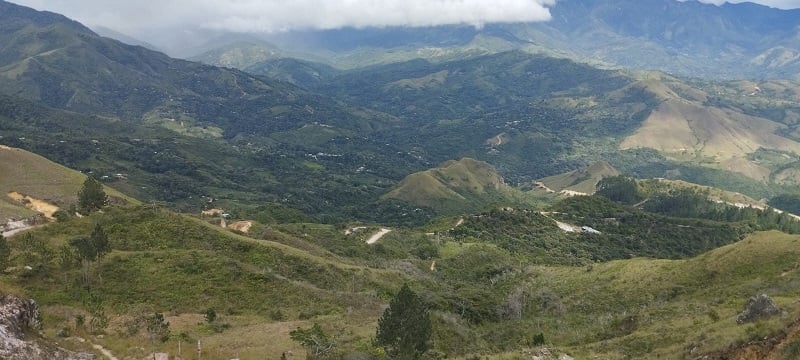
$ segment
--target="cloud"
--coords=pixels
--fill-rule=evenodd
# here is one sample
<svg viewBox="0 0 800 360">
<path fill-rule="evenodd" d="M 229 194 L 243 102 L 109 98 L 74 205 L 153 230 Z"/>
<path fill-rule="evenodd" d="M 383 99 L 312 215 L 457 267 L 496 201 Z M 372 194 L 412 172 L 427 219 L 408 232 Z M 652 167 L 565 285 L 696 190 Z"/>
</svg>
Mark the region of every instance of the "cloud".
<svg viewBox="0 0 800 360">
<path fill-rule="evenodd" d="M 416 27 L 455 24 L 468 24 L 479 26 L 488 23 L 544 21 L 550 18 L 549 7 L 554 5 L 556 0 L 318 0 L 102 0 L 11 0 L 20 4 L 64 14 L 91 26 L 103 26 L 134 34 L 157 28 L 197 28 L 216 29 L 240 32 L 271 32 L 307 29 L 333 29 L 347 27 L 368 27 L 405 26 Z"/>
</svg>

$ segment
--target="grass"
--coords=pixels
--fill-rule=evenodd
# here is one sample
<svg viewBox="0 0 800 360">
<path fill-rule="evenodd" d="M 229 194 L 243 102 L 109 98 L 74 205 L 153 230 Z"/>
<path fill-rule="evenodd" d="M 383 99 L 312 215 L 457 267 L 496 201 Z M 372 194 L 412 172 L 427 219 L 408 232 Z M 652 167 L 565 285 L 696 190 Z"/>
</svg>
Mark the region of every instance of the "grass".
<svg viewBox="0 0 800 360">
<path fill-rule="evenodd" d="M 5 197 L 7 193 L 14 191 L 38 199 L 43 200 L 63 208 L 77 202 L 77 194 L 87 176 L 79 172 L 57 164 L 38 155 L 20 149 L 1 147 L 0 152 L 0 171 L 3 175 L 0 179 L 0 194 L 3 198 L 0 202 L 0 218 L 19 217 L 24 217 L 37 214 L 22 205 Z M 109 196 L 121 199 L 129 203 L 138 203 L 138 201 L 108 187 L 104 189 Z"/>
<path fill-rule="evenodd" d="M 377 297 L 402 282 L 402 275 L 396 270 L 373 269 L 360 266 L 320 249 L 314 254 L 283 244 L 267 240 L 257 240 L 233 233 L 197 219 L 147 207 L 134 207 L 127 209 L 108 209 L 102 214 L 44 226 L 30 232 L 33 239 L 42 239 L 55 254 L 71 238 L 91 233 L 95 222 L 103 225 L 116 249 L 89 267 L 93 294 L 101 298 L 104 311 L 112 320 L 104 339 L 93 341 L 111 349 L 119 356 L 141 356 L 139 347 L 146 339 L 142 333 L 127 334 L 125 320 L 138 313 L 162 312 L 176 321 L 173 333 L 187 332 L 192 339 L 203 339 L 209 358 L 230 357 L 247 348 L 250 354 L 295 349 L 288 339 L 288 330 L 270 336 L 266 331 L 306 326 L 318 321 L 345 338 L 348 344 L 366 342 L 382 309 L 383 298 Z M 34 266 L 30 271 L 19 268 L 2 279 L 2 289 L 37 299 L 46 320 L 44 332 L 53 337 L 62 327 L 89 336 L 85 330 L 76 328 L 74 315 L 86 312 L 87 291 L 80 285 L 81 272 L 78 266 L 60 267 L 56 258 L 48 263 L 38 254 L 28 254 L 23 241 L 15 236 L 11 241 L 15 263 Z M 206 308 L 215 308 L 223 320 L 230 323 L 231 328 L 218 333 L 195 321 Z M 167 346 L 176 351 L 176 343 L 172 341 Z M 292 235 L 280 234 L 284 240 Z"/>
<path fill-rule="evenodd" d="M 604 177 L 616 176 L 620 173 L 605 162 L 600 162 L 562 174 L 551 176 L 540 180 L 551 189 L 557 192 L 565 189 L 590 194 L 594 194 L 598 182 Z"/>
<path fill-rule="evenodd" d="M 755 234 L 741 242 L 718 249 L 689 260 L 661 260 L 633 259 L 594 265 L 590 268 L 552 267 L 531 269 L 527 275 L 534 287 L 550 289 L 566 309 L 564 314 L 537 316 L 544 330 L 556 344 L 567 345 L 573 354 L 609 358 L 643 357 L 680 358 L 689 355 L 686 348 L 702 353 L 722 348 L 736 341 L 747 341 L 779 330 L 798 315 L 799 309 L 793 299 L 800 295 L 800 274 L 796 258 L 800 253 L 800 237 L 773 232 Z M 749 325 L 736 325 L 735 320 L 747 299 L 761 293 L 769 294 L 790 315 L 786 318 L 777 318 Z"/>
<path fill-rule="evenodd" d="M 17 269 L 2 277 L 2 290 L 36 298 L 45 317 L 45 334 L 52 338 L 63 327 L 106 347 L 121 357 L 142 357 L 151 347 L 144 330 L 129 332 L 129 320 L 140 314 L 165 313 L 173 334 L 185 333 L 190 341 L 181 345 L 185 356 L 201 339 L 205 358 L 254 358 L 277 357 L 287 349 L 302 357 L 303 351 L 288 336 L 288 331 L 317 323 L 340 339 L 343 353 L 366 352 L 385 302 L 402 282 L 407 282 L 434 306 L 436 348 L 451 358 L 473 353 L 496 354 L 496 358 L 513 359 L 529 346 L 530 334 L 544 333 L 548 345 L 578 358 L 680 358 L 700 354 L 771 334 L 800 316 L 800 310 L 794 300 L 800 293 L 800 237 L 774 232 L 757 233 L 741 241 L 687 260 L 659 260 L 640 258 L 581 266 L 532 266 L 495 245 L 444 241 L 432 259 L 413 258 L 410 254 L 430 237 L 412 230 L 397 229 L 379 242 L 385 253 L 368 253 L 364 259 L 346 257 L 326 250 L 346 238 L 339 227 L 319 224 L 289 224 L 272 226 L 261 241 L 225 230 L 199 219 L 142 206 L 125 209 L 112 208 L 99 215 L 44 226 L 30 232 L 34 239 L 45 239 L 50 249 L 58 249 L 72 237 L 89 234 L 96 222 L 103 225 L 116 249 L 91 266 L 92 292 L 102 298 L 103 309 L 112 321 L 101 340 L 74 326 L 75 314 L 86 313 L 86 292 L 80 285 L 80 269 L 76 265 L 62 270 L 55 261 L 38 267 L 35 255 L 26 255 L 21 238 L 11 238 L 15 265 L 32 264 L 34 271 Z M 735 319 L 749 297 L 767 292 L 788 315 L 748 325 L 736 325 Z M 517 288 L 524 296 L 522 317 L 514 319 L 495 315 Z M 215 308 L 220 322 L 231 326 L 215 331 L 201 316 L 208 308 Z M 175 338 L 157 347 L 177 354 Z M 428 270 L 433 259 L 437 260 L 436 272 Z M 377 246 L 360 245 L 369 251 L 377 251 Z M 86 345 L 71 344 L 77 350 Z"/>
<path fill-rule="evenodd" d="M 382 196 L 382 199 L 395 199 L 407 202 L 416 206 L 433 208 L 442 214 L 449 215 L 480 210 L 491 204 L 515 205 L 520 204 L 531 206 L 538 200 L 531 195 L 505 184 L 503 179 L 492 166 L 487 163 L 469 158 L 464 158 L 457 161 L 452 160 L 444 163 L 438 167 L 421 172 L 411 174 L 396 185 L 394 189 Z"/>
</svg>

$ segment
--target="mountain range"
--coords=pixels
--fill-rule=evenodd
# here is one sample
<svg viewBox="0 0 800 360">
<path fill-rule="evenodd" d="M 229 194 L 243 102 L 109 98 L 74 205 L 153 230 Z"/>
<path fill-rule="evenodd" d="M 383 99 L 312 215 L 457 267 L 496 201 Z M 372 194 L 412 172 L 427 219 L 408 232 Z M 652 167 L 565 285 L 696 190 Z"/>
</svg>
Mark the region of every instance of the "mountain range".
<svg viewBox="0 0 800 360">
<path fill-rule="evenodd" d="M 0 292 L 35 298 L 46 321 L 23 340 L 56 354 L 55 343 L 74 352 L 110 352 L 121 358 L 151 358 L 156 349 L 177 353 L 187 343 L 202 343 L 203 358 L 312 356 L 317 349 L 297 336 L 310 332 L 334 345 L 321 358 L 386 358 L 386 351 L 371 340 L 387 303 L 405 283 L 431 310 L 431 358 L 524 358 L 563 355 L 578 358 L 742 358 L 753 352 L 778 359 L 800 357 L 797 318 L 799 220 L 790 212 L 800 207 L 800 84 L 792 80 L 793 59 L 772 67 L 750 61 L 781 46 L 792 49 L 799 14 L 748 4 L 713 6 L 695 2 L 602 0 L 557 2 L 547 23 L 400 29 L 351 29 L 283 35 L 267 43 L 249 37 L 247 46 L 227 46 L 203 55 L 207 64 L 172 58 L 161 52 L 111 39 L 63 16 L 0 1 L 0 193 L 0 215 L 8 223 L 33 218 L 46 206 L 70 210 L 86 175 L 100 179 L 115 202 L 88 216 L 63 211 L 54 221 L 0 239 Z M 736 325 L 749 299 L 764 294 L 783 315 Z M 104 238 L 108 247 L 87 255 L 84 243 Z M 302 35 L 304 48 L 286 49 L 286 40 Z"/>
<path fill-rule="evenodd" d="M 692 1 L 658 0 L 559 0 L 550 8 L 552 20 L 526 24 L 490 24 L 480 28 L 458 26 L 412 29 L 407 28 L 353 29 L 288 33 L 263 37 L 261 41 L 249 39 L 246 45 L 236 45 L 237 37 L 228 37 L 224 49 L 220 44 L 211 52 L 191 57 L 207 63 L 230 66 L 234 64 L 241 69 L 257 67 L 268 58 L 243 56 L 243 49 L 261 48 L 269 51 L 271 58 L 298 57 L 313 61 L 321 61 L 340 68 L 353 68 L 423 58 L 438 62 L 517 49 L 532 53 L 543 53 L 553 56 L 564 57 L 605 67 L 664 71 L 675 75 L 719 79 L 796 79 L 800 70 L 800 45 L 799 40 L 800 10 L 783 10 L 750 3 L 713 5 Z"/>
<path fill-rule="evenodd" d="M 786 192 L 797 182 L 796 114 L 800 112 L 794 83 L 781 81 L 743 83 L 690 81 L 662 74 L 603 70 L 565 59 L 512 51 L 441 62 L 416 60 L 344 72 L 310 62 L 285 60 L 261 68 L 268 77 L 169 58 L 162 53 L 100 37 L 87 28 L 59 15 L 39 12 L 4 2 L 0 20 L 6 25 L 0 36 L 3 55 L 0 91 L 7 95 L 2 114 L 11 121 L 6 144 L 35 151 L 72 166 L 102 175 L 130 174 L 120 185 L 142 199 L 166 200 L 184 209 L 203 207 L 203 198 L 219 199 L 227 206 L 253 206 L 265 201 L 283 204 L 317 216 L 338 218 L 357 217 L 376 220 L 374 207 L 387 207 L 385 194 L 406 175 L 466 156 L 491 163 L 509 183 L 518 185 L 604 160 L 621 171 L 653 177 L 672 177 L 742 191 L 759 198 Z M 36 113 L 50 113 L 49 117 L 34 116 L 39 125 L 18 123 Z M 62 127 L 61 131 L 37 132 L 41 126 Z M 739 180 L 723 175 L 732 171 L 747 175 Z M 88 153 L 82 142 L 97 143 Z M 676 7 L 701 5 L 676 3 Z M 709 12 L 717 7 L 700 6 Z"/>
</svg>

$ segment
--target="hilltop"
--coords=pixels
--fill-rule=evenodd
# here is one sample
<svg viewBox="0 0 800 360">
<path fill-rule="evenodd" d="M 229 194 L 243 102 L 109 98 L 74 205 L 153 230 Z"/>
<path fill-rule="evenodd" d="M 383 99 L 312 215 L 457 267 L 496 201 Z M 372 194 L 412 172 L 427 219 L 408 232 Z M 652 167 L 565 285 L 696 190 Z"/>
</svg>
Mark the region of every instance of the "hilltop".
<svg viewBox="0 0 800 360">
<path fill-rule="evenodd" d="M 469 158 L 448 161 L 435 168 L 412 174 L 408 176 L 397 184 L 395 188 L 383 195 L 381 199 L 397 199 L 421 207 L 431 208 L 441 214 L 456 214 L 479 210 L 491 204 L 504 203 L 511 205 L 529 203 L 533 203 L 534 198 L 527 199 L 522 192 L 506 184 L 503 179 L 492 166 L 484 162 Z"/>
<path fill-rule="evenodd" d="M 590 195 L 594 193 L 599 181 L 606 177 L 617 176 L 621 174 L 604 160 L 591 165 L 565 173 L 548 177 L 538 180 L 538 183 L 543 185 L 546 190 L 554 192 L 572 194 L 581 194 Z"/>
</svg>

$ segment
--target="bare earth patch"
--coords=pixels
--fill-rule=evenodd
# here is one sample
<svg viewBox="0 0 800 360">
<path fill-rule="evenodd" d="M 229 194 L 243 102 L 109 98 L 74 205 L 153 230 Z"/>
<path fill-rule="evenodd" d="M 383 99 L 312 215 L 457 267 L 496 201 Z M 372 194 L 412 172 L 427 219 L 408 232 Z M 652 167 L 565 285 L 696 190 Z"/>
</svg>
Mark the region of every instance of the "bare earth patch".
<svg viewBox="0 0 800 360">
<path fill-rule="evenodd" d="M 240 231 L 244 233 L 248 233 L 251 228 L 253 224 L 251 221 L 238 221 L 228 225 L 227 224 L 227 228 L 233 230 Z"/>
<path fill-rule="evenodd" d="M 59 207 L 49 203 L 43 200 L 38 199 L 28 196 L 23 195 L 15 191 L 11 191 L 6 195 L 13 200 L 23 203 L 26 207 L 35 211 L 39 212 L 43 214 L 49 219 L 54 219 L 53 214 L 59 210 Z"/>
</svg>

